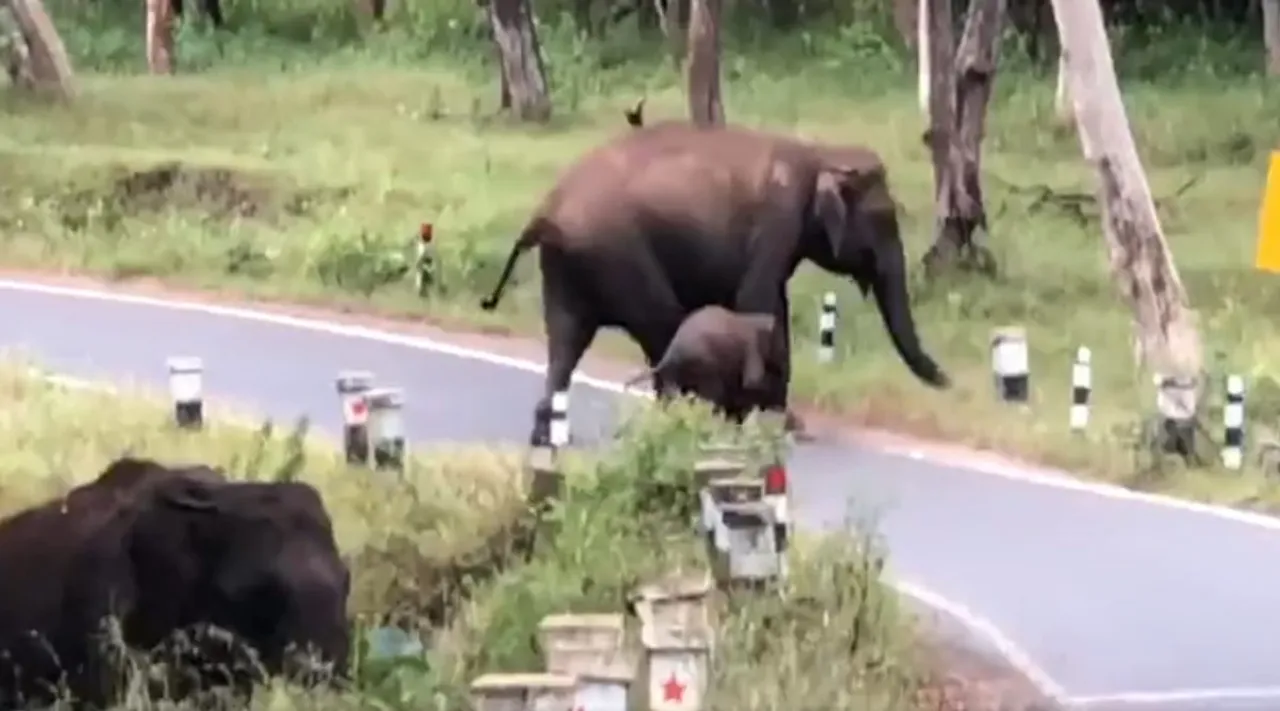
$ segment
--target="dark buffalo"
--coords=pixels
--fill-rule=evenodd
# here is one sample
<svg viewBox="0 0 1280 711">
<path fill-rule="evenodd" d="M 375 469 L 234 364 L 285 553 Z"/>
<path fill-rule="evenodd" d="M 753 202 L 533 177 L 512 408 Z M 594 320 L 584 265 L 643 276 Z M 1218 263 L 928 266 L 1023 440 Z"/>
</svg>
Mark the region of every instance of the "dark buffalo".
<svg viewBox="0 0 1280 711">
<path fill-rule="evenodd" d="M 345 671 L 350 640 L 345 611 L 350 576 L 337 552 L 328 515 L 316 490 L 305 483 L 232 483 L 209 466 L 170 467 L 148 460 L 125 458 L 112 463 L 95 481 L 72 490 L 64 497 L 0 521 L 0 706 L 11 708 L 47 701 L 66 690 L 82 705 L 104 707 L 119 698 L 119 639 L 130 649 L 153 652 L 169 648 L 178 631 L 198 641 L 185 647 L 183 660 L 200 662 L 196 684 L 202 689 L 232 683 L 242 691 L 252 684 L 255 670 L 240 668 L 211 671 L 245 648 L 254 650 L 261 670 L 274 674 L 316 673 L 316 661 L 335 671 Z M 216 646 L 206 640 L 228 638 L 208 631 L 221 629 L 243 644 Z M 168 690 L 177 697 L 192 690 L 181 681 Z"/>
</svg>

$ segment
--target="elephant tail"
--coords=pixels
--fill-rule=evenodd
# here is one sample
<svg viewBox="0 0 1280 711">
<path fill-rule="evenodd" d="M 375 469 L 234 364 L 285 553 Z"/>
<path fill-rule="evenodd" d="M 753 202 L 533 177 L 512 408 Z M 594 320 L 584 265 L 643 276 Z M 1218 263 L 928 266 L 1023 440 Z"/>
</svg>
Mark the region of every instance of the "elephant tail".
<svg viewBox="0 0 1280 711">
<path fill-rule="evenodd" d="M 645 104 L 645 99 L 641 97 L 634 106 L 634 107 L 628 110 L 624 110 L 624 115 L 629 126 L 639 128 L 644 126 L 643 112 L 643 108 Z"/>
<path fill-rule="evenodd" d="M 646 368 L 627 380 L 622 384 L 624 390 L 629 389 L 644 380 L 652 377 L 658 370 L 658 368 Z"/>
<path fill-rule="evenodd" d="M 498 281 L 490 295 L 481 301 L 480 308 L 485 311 L 492 311 L 500 301 L 506 286 L 518 261 L 525 252 L 541 243 L 542 233 L 550 226 L 543 217 L 537 217 L 526 226 L 513 246 Z"/>
</svg>

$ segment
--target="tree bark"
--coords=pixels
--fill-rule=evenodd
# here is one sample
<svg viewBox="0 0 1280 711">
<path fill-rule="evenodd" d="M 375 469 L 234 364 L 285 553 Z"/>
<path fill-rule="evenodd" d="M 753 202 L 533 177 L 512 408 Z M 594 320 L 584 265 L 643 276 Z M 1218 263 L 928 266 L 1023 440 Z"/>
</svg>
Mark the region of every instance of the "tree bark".
<svg viewBox="0 0 1280 711">
<path fill-rule="evenodd" d="M 975 244 L 974 236 L 978 229 L 987 230 L 987 219 L 981 184 L 981 147 L 985 132 L 986 115 L 995 80 L 1000 33 L 1006 0 L 975 0 L 969 10 L 959 47 L 954 57 L 942 45 L 951 39 L 942 33 L 949 30 L 951 18 L 934 15 L 948 0 L 930 0 L 931 62 L 934 68 L 931 84 L 930 129 L 926 136 L 932 152 L 935 180 L 935 242 L 923 258 L 926 274 L 932 275 L 945 266 L 975 266 L 986 273 L 994 270 L 994 259 L 988 250 Z"/>
<path fill-rule="evenodd" d="M 0 6 L 9 8 L 18 29 L 21 47 L 16 47 L 22 67 L 13 67 L 18 70 L 16 78 L 27 90 L 63 99 L 71 99 L 74 94 L 72 67 L 63 43 L 52 21 L 40 0 L 9 0 Z"/>
<path fill-rule="evenodd" d="M 146 0 L 146 58 L 149 72 L 153 74 L 172 74 L 174 69 L 174 44 L 172 4 L 167 0 Z"/>
<path fill-rule="evenodd" d="M 704 126 L 723 125 L 725 121 L 721 95 L 719 26 L 721 15 L 721 0 L 692 0 L 688 39 L 689 60 L 687 70 L 688 99 L 691 119 L 695 125 Z"/>
<path fill-rule="evenodd" d="M 1053 8 L 1067 61 L 1068 86 L 1084 157 L 1098 170 L 1098 200 L 1102 208 L 1112 276 L 1132 312 L 1135 330 L 1135 355 L 1139 368 L 1145 365 L 1155 373 L 1189 383 L 1192 387 L 1167 392 L 1169 397 L 1178 399 L 1177 407 L 1192 417 L 1197 412 L 1203 387 L 1203 354 L 1198 328 L 1159 221 L 1123 105 L 1100 8 L 1096 0 L 1053 0 Z"/>
<path fill-rule="evenodd" d="M 683 65 L 687 49 L 687 33 L 682 20 L 689 14 L 686 7 L 688 0 L 653 0 L 654 7 L 658 14 L 661 30 L 667 43 L 668 49 L 676 68 L 680 69 Z"/>
<path fill-rule="evenodd" d="M 545 122 L 551 117 L 551 106 L 540 48 L 532 16 L 532 10 L 526 0 L 489 0 L 488 10 L 492 33 L 499 52 L 501 77 L 505 84 L 510 99 L 508 103 L 521 121 Z"/>
<path fill-rule="evenodd" d="M 1074 110 L 1069 94 L 1067 62 L 1065 52 L 1060 51 L 1057 67 L 1054 100 L 1055 116 L 1060 124 L 1066 126 L 1073 126 L 1075 117 Z"/>
<path fill-rule="evenodd" d="M 1265 44 L 1267 56 L 1267 70 L 1269 75 L 1280 75 L 1280 0 L 1261 0 Z"/>
<path fill-rule="evenodd" d="M 933 80 L 930 68 L 932 53 L 930 38 L 930 19 L 932 14 L 929 10 L 931 0 L 919 0 L 915 4 L 916 9 L 915 24 L 916 31 L 915 38 L 915 44 L 918 61 L 918 97 L 921 111 L 927 118 L 931 115 L 930 85 Z M 950 6 L 948 2 L 947 21 L 950 28 Z M 909 4 L 911 0 L 905 0 Z"/>
</svg>

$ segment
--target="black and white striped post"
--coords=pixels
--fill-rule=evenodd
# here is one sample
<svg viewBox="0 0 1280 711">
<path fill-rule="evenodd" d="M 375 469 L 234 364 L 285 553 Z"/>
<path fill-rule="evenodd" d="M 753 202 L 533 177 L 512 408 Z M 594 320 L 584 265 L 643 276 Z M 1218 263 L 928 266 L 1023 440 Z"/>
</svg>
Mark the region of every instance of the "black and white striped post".
<svg viewBox="0 0 1280 711">
<path fill-rule="evenodd" d="M 368 430 L 372 445 L 374 465 L 375 469 L 404 470 L 405 440 L 403 417 L 404 396 L 402 390 L 393 388 L 369 389 L 364 396 L 368 406 Z"/>
<path fill-rule="evenodd" d="M 1230 375 L 1226 381 L 1226 399 L 1223 412 L 1224 436 L 1224 444 L 1221 454 L 1223 465 L 1228 470 L 1239 470 L 1243 463 L 1244 437 L 1244 379 L 1239 375 Z"/>
<path fill-rule="evenodd" d="M 569 406 L 569 391 L 557 391 L 550 398 L 550 411 L 548 427 L 548 435 L 549 445 L 553 450 L 568 446 L 571 438 L 570 423 L 568 414 Z"/>
<path fill-rule="evenodd" d="M 199 357 L 170 357 L 167 362 L 170 392 L 173 400 L 175 421 L 178 427 L 186 429 L 200 429 L 203 424 L 203 363 Z"/>
<path fill-rule="evenodd" d="M 1091 391 L 1091 352 L 1089 348 L 1082 346 L 1078 348 L 1072 371 L 1072 401 L 1070 411 L 1070 427 L 1073 431 L 1081 432 L 1087 427 L 1089 419 L 1089 402 Z"/>
<path fill-rule="evenodd" d="M 336 387 L 341 401 L 343 420 L 343 447 L 346 461 L 351 464 L 367 465 L 370 451 L 368 424 L 369 409 L 366 396 L 372 385 L 373 375 L 366 371 L 343 371 L 337 376 Z"/>
<path fill-rule="evenodd" d="M 818 360 L 822 363 L 831 363 L 834 359 L 835 336 L 837 317 L 837 297 L 835 293 L 828 291 L 824 295 L 822 300 L 819 323 L 819 339 Z"/>
<path fill-rule="evenodd" d="M 434 260 L 431 252 L 433 236 L 433 225 L 429 223 L 422 223 L 419 229 L 415 267 L 415 284 L 419 296 L 425 296 L 433 281 Z"/>
<path fill-rule="evenodd" d="M 998 397 L 1003 401 L 1021 403 L 1029 400 L 1029 363 L 1027 343 L 1025 330 L 1019 327 L 999 328 L 993 333 L 991 344 L 992 368 Z"/>
</svg>

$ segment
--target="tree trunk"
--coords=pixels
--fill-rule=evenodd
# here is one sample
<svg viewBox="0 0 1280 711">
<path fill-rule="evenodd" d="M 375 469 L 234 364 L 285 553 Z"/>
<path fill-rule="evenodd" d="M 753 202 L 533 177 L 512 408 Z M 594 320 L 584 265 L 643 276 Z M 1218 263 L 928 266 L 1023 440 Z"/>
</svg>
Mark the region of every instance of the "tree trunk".
<svg viewBox="0 0 1280 711">
<path fill-rule="evenodd" d="M 174 51 L 173 20 L 172 7 L 169 0 L 146 0 L 146 58 L 149 72 L 153 74 L 172 74 L 174 69 L 173 63 Z"/>
<path fill-rule="evenodd" d="M 1121 96 L 1100 8 L 1096 0 L 1052 0 L 1063 47 L 1067 57 L 1068 85 L 1084 157 L 1095 166 L 1099 176 L 1098 195 L 1102 210 L 1113 278 L 1131 308 L 1135 329 L 1135 356 L 1139 367 L 1146 366 L 1163 377 L 1178 378 L 1192 387 L 1163 390 L 1189 418 L 1197 412 L 1202 390 L 1202 347 L 1194 316 L 1163 233 L 1142 166 L 1133 141 Z"/>
<path fill-rule="evenodd" d="M 492 33 L 499 52 L 501 77 L 509 94 L 509 104 L 521 121 L 545 122 L 550 118 L 551 108 L 544 68 L 531 10 L 526 0 L 489 0 L 489 14 Z"/>
<path fill-rule="evenodd" d="M 1267 56 L 1267 70 L 1270 75 L 1280 75 L 1280 0 L 1261 0 L 1264 31 L 1264 37 Z"/>
<path fill-rule="evenodd" d="M 11 74 L 24 88 L 39 93 L 69 100 L 74 94 L 72 67 L 63 43 L 52 21 L 40 0 L 10 0 L 1 6 L 8 6 L 21 36 L 15 39 L 16 60 L 21 66 L 11 66 Z"/>
<path fill-rule="evenodd" d="M 1075 116 L 1071 100 L 1069 95 L 1067 62 L 1065 52 L 1060 51 L 1057 67 L 1054 101 L 1055 115 L 1059 124 L 1069 127 L 1073 125 Z"/>
<path fill-rule="evenodd" d="M 974 235 L 978 229 L 987 230 L 987 220 L 981 186 L 981 147 L 985 132 L 986 113 L 995 81 L 1000 33 L 1006 0 L 975 0 L 969 10 L 959 48 L 951 62 L 951 52 L 943 50 L 942 22 L 950 29 L 950 17 L 931 16 L 931 62 L 935 68 L 932 74 L 931 124 L 927 142 L 932 150 L 935 180 L 935 241 L 922 260 L 929 276 L 946 266 L 974 266 L 987 273 L 994 270 L 994 259 L 989 251 L 975 244 Z M 935 12 L 947 0 L 931 0 L 930 9 Z"/>
<path fill-rule="evenodd" d="M 721 14 L 721 0 L 692 0 L 688 39 L 689 59 L 687 70 L 688 99 L 691 119 L 696 126 L 723 125 L 725 121 L 721 95 L 719 26 Z"/>
<path fill-rule="evenodd" d="M 931 115 L 930 85 L 933 80 L 930 68 L 932 53 L 930 38 L 930 19 L 932 15 L 929 10 L 931 0 L 919 0 L 915 4 L 916 9 L 915 26 L 916 30 L 915 41 L 918 64 L 918 97 L 921 111 L 927 118 Z M 950 28 L 950 7 L 948 3 L 947 21 Z"/>
<path fill-rule="evenodd" d="M 687 49 L 686 32 L 682 20 L 687 14 L 686 8 L 687 0 L 651 0 L 659 18 L 659 23 L 671 56 L 676 68 L 680 69 L 683 65 Z"/>
</svg>

